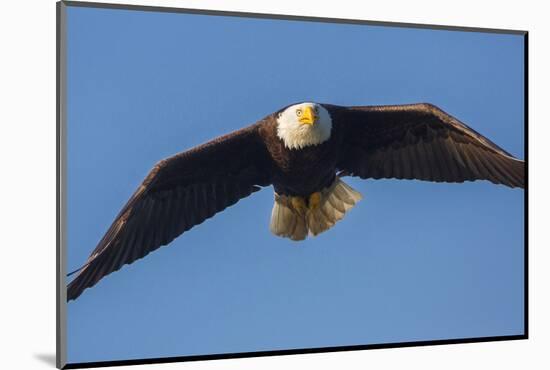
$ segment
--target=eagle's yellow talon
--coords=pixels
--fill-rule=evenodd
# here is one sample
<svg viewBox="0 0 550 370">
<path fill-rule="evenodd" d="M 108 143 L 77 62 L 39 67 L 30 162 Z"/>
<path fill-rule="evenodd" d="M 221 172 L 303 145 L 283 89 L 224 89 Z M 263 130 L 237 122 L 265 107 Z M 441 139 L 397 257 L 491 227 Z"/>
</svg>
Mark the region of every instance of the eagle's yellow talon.
<svg viewBox="0 0 550 370">
<path fill-rule="evenodd" d="M 318 208 L 321 202 L 321 192 L 314 192 L 316 193 L 312 193 L 309 197 L 309 209 L 312 210 Z"/>
<path fill-rule="evenodd" d="M 294 209 L 300 214 L 305 214 L 307 210 L 307 206 L 305 200 L 301 197 L 298 196 L 294 197 L 290 197 L 291 204 Z"/>
</svg>

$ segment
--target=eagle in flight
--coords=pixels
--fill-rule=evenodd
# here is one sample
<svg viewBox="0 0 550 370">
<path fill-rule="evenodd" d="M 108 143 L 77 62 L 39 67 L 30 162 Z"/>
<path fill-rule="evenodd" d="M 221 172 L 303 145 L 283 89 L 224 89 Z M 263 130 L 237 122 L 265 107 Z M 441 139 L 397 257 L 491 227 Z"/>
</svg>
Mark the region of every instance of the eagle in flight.
<svg viewBox="0 0 550 370">
<path fill-rule="evenodd" d="M 269 228 L 274 235 L 299 241 L 326 231 L 333 226 L 361 199 L 361 195 L 341 179 L 346 176 L 377 179 L 388 178 L 460 183 L 465 181 L 486 180 L 511 187 L 524 188 L 524 161 L 517 159 L 482 135 L 437 107 L 426 103 L 405 105 L 348 107 L 309 102 L 304 102 L 285 107 L 267 116 L 254 124 L 158 162 L 120 211 L 114 221 L 82 267 L 74 272 L 79 274 L 67 286 L 67 300 L 75 299 L 105 276 L 167 244 L 189 229 L 264 187 L 272 185 L 274 190 L 274 204 Z"/>
</svg>

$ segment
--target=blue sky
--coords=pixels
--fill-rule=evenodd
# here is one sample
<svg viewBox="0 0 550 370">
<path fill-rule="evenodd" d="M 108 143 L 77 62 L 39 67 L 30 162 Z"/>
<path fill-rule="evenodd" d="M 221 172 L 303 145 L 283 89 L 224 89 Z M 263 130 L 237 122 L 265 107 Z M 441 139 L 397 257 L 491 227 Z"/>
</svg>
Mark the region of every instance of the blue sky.
<svg viewBox="0 0 550 370">
<path fill-rule="evenodd" d="M 348 183 L 364 195 L 364 200 L 330 231 L 300 244 L 270 235 L 268 224 L 274 195 L 270 186 L 180 236 L 173 243 L 107 277 L 68 306 L 68 361 L 79 362 L 206 354 L 523 334 L 523 191 L 483 182 L 456 184 L 346 178 Z M 249 124 L 289 103 L 306 100 L 345 105 L 396 104 L 431 101 L 518 157 L 523 159 L 523 41 L 521 36 L 303 22 L 68 7 L 68 271 L 79 267 L 86 259 L 131 194 L 158 160 Z"/>
</svg>

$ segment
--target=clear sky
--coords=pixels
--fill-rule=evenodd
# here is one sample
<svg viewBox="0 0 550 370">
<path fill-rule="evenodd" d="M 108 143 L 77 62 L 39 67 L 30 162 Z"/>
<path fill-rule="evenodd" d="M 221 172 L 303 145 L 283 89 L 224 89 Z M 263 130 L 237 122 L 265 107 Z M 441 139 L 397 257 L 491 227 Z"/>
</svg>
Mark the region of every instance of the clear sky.
<svg viewBox="0 0 550 370">
<path fill-rule="evenodd" d="M 172 243 L 109 276 L 68 305 L 68 362 L 80 362 L 191 355 L 523 334 L 523 222 L 523 191 L 483 182 L 456 184 L 345 178 L 348 183 L 363 194 L 365 198 L 330 231 L 300 244 L 273 236 L 268 227 L 274 191 L 269 186 L 182 235 Z M 249 124 L 289 103 L 306 100 L 346 105 L 399 104 L 430 101 L 474 128 L 514 155 L 523 159 L 523 41 L 521 36 L 351 25 L 68 7 L 68 271 L 81 266 L 125 203 L 156 161 Z"/>
</svg>

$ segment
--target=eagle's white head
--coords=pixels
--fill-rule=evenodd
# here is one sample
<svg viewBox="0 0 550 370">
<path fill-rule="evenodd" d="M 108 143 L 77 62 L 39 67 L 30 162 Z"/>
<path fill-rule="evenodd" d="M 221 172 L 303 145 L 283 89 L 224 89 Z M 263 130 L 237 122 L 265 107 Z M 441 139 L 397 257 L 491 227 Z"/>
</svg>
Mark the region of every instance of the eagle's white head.
<svg viewBox="0 0 550 370">
<path fill-rule="evenodd" d="M 330 138 L 332 126 L 332 120 L 328 111 L 320 104 L 309 102 L 297 104 L 288 107 L 277 116 L 277 135 L 284 143 L 287 148 L 292 149 L 300 149 L 307 146 L 321 144 Z"/>
</svg>

